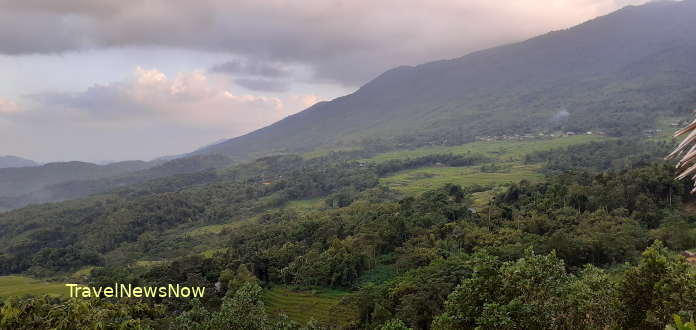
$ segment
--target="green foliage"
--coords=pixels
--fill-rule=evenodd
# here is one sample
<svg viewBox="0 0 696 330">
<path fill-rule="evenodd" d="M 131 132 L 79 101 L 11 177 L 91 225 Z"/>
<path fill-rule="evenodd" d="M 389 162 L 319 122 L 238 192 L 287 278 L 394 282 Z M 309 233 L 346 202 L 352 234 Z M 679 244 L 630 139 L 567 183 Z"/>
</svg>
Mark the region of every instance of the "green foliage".
<svg viewBox="0 0 696 330">
<path fill-rule="evenodd" d="M 144 302 L 132 301 L 109 302 L 104 300 L 96 299 L 85 300 L 81 299 L 64 300 L 47 296 L 30 298 L 12 299 L 6 302 L 0 309 L 0 328 L 5 329 L 136 329 L 150 329 L 156 324 L 155 320 L 161 318 L 164 310 L 161 306 L 153 305 Z"/>
<path fill-rule="evenodd" d="M 562 287 L 567 278 L 563 262 L 554 255 L 538 256 L 529 251 L 525 257 L 513 263 L 509 262 L 498 265 L 494 259 L 485 258 L 477 264 L 471 277 L 464 280 L 449 297 L 445 305 L 445 313 L 437 318 L 433 328 L 440 329 L 467 328 L 479 327 L 487 329 L 498 328 L 535 328 L 556 327 L 555 323 L 562 307 Z"/>
<path fill-rule="evenodd" d="M 224 299 L 219 311 L 215 312 L 209 312 L 202 306 L 199 301 L 194 301 L 192 309 L 179 315 L 176 320 L 175 325 L 175 329 L 245 329 L 254 330 L 275 329 L 273 322 L 266 312 L 261 298 L 262 288 L 252 282 L 247 282 L 237 290 L 233 292 Z"/>
<path fill-rule="evenodd" d="M 637 266 L 627 270 L 621 283 L 621 298 L 625 307 L 626 324 L 630 327 L 651 328 L 660 328 L 670 321 L 671 315 L 679 313 L 688 313 L 692 315 L 696 310 L 696 302 L 693 298 L 696 294 L 696 275 L 692 270 L 690 265 L 681 257 L 675 256 L 666 249 L 661 242 L 657 241 L 642 254 L 641 261 Z"/>
<path fill-rule="evenodd" d="M 263 290 L 258 284 L 251 282 L 246 282 L 235 291 L 230 291 L 222 302 L 219 311 L 209 311 L 197 300 L 193 300 L 191 309 L 179 315 L 171 325 L 170 329 L 202 329 L 208 329 L 212 330 L 225 329 L 274 330 L 278 329 L 285 330 L 313 330 L 321 328 L 313 321 L 308 322 L 306 326 L 301 326 L 297 323 L 288 319 L 286 315 L 282 314 L 276 319 L 272 318 L 267 312 L 262 299 Z"/>
<path fill-rule="evenodd" d="M 687 322 L 683 322 L 681 316 L 679 315 L 674 315 L 673 318 L 674 316 L 675 325 L 668 324 L 665 328 L 667 330 L 695 330 L 696 328 L 696 324 L 693 319 Z"/>
<path fill-rule="evenodd" d="M 43 282 L 43 281 L 21 276 L 0 276 L 0 299 L 9 297 L 13 297 L 29 295 L 42 295 L 47 294 L 57 296 L 66 296 L 69 292 L 64 283 Z"/>
<path fill-rule="evenodd" d="M 550 150 L 532 153 L 525 156 L 525 162 L 530 163 L 544 162 L 544 171 L 552 174 L 575 169 L 581 169 L 603 171 L 612 169 L 619 170 L 647 164 L 660 159 L 670 152 L 671 144 L 663 141 L 657 142 L 651 142 L 632 139 L 622 139 L 588 143 Z"/>
<path fill-rule="evenodd" d="M 407 327 L 404 323 L 404 322 L 398 319 L 394 319 L 387 322 L 380 327 L 379 330 L 412 330 L 412 328 Z"/>
</svg>

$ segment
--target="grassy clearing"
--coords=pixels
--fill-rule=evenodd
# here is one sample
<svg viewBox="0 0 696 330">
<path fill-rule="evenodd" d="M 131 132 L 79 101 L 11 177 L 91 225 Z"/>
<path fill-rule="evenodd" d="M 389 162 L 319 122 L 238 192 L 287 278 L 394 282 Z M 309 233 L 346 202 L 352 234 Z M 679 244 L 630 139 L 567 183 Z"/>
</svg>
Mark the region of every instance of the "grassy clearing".
<svg viewBox="0 0 696 330">
<path fill-rule="evenodd" d="M 472 207 L 478 210 L 482 209 L 487 208 L 492 198 L 497 195 L 505 191 L 505 187 L 499 186 L 491 190 L 481 192 L 473 193 L 472 198 L 473 202 Z"/>
<path fill-rule="evenodd" d="M 321 208 L 324 204 L 324 198 L 312 198 L 314 199 L 295 200 L 287 202 L 284 207 L 286 208 L 290 208 L 298 210 L 307 210 Z"/>
<path fill-rule="evenodd" d="M 77 278 L 87 276 L 90 274 L 93 269 L 95 269 L 95 266 L 88 266 L 80 269 L 72 274 L 72 277 Z"/>
<path fill-rule="evenodd" d="M 139 260 L 135 262 L 134 265 L 141 267 L 151 268 L 152 267 L 164 264 L 167 261 L 161 260 Z"/>
<path fill-rule="evenodd" d="M 332 325 L 337 325 L 348 321 L 356 316 L 355 311 L 344 305 L 340 304 L 341 299 L 347 295 L 347 292 L 339 291 L 325 291 L 317 292 L 303 291 L 297 292 L 284 287 L 275 287 L 269 290 L 265 290 L 262 298 L 270 313 L 277 314 L 284 313 L 292 320 L 304 324 L 313 318 L 323 324 Z"/>
<path fill-rule="evenodd" d="M 416 194 L 439 188 L 449 183 L 467 186 L 476 184 L 483 185 L 513 183 L 518 182 L 524 179 L 534 182 L 540 181 L 543 177 L 538 171 L 540 165 L 531 165 L 511 164 L 511 166 L 506 172 L 490 173 L 484 173 L 479 170 L 479 167 L 427 167 L 411 170 L 402 171 L 390 176 L 380 179 L 380 183 L 398 191 L 408 194 Z"/>
<path fill-rule="evenodd" d="M 184 234 L 192 238 L 209 235 L 216 235 L 221 233 L 225 229 L 234 229 L 250 223 L 254 221 L 253 219 L 246 219 L 248 220 L 243 220 L 225 224 L 221 224 L 211 225 L 200 227 L 187 232 Z"/>
<path fill-rule="evenodd" d="M 390 160 L 398 159 L 415 158 L 429 155 L 450 153 L 455 154 L 463 154 L 467 153 L 482 154 L 504 160 L 510 161 L 521 160 L 523 156 L 533 152 L 566 147 L 572 145 L 588 143 L 594 141 L 606 140 L 606 137 L 591 135 L 576 135 L 549 139 L 543 139 L 523 141 L 500 141 L 486 142 L 482 141 L 470 143 L 458 146 L 427 147 L 408 150 L 397 151 L 380 154 L 365 160 L 378 163 Z"/>
<path fill-rule="evenodd" d="M 310 159 L 317 158 L 328 155 L 332 152 L 348 152 L 352 151 L 361 150 L 361 148 L 357 147 L 341 147 L 339 148 L 332 148 L 330 149 L 322 148 L 300 155 L 305 159 Z"/>
<path fill-rule="evenodd" d="M 672 126 L 673 123 L 677 123 L 684 119 L 684 117 L 661 117 L 656 120 L 656 130 L 658 131 L 655 135 L 651 140 L 656 141 L 672 141 L 673 137 L 672 136 L 675 131 L 681 128 L 681 125 L 677 126 Z M 679 141 L 680 140 L 684 137 L 680 137 Z"/>
<path fill-rule="evenodd" d="M 53 283 L 43 282 L 32 278 L 21 276 L 0 276 L 0 298 L 6 298 L 14 296 L 35 295 L 42 295 L 46 294 L 60 296 L 67 296 L 69 293 L 68 289 L 65 285 L 65 283 Z"/>
<path fill-rule="evenodd" d="M 201 253 L 202 256 L 206 258 L 212 258 L 215 254 L 219 252 L 223 253 L 228 249 L 226 248 L 214 248 L 212 249 L 206 250 Z"/>
</svg>

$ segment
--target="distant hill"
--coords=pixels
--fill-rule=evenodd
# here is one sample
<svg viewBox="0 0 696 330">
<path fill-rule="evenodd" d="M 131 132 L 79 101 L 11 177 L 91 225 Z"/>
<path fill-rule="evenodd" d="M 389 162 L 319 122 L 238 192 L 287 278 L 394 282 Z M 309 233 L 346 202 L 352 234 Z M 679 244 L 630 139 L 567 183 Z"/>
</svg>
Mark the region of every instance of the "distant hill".
<svg viewBox="0 0 696 330">
<path fill-rule="evenodd" d="M 686 0 L 679 2 L 666 1 L 628 7 L 566 30 L 553 32 L 522 42 L 473 53 L 457 59 L 438 61 L 416 66 L 402 66 L 386 72 L 349 95 L 318 104 L 276 123 L 248 134 L 197 150 L 194 154 L 220 153 L 236 158 L 250 158 L 274 153 L 306 151 L 322 146 L 366 144 L 381 140 L 399 144 L 454 144 L 469 141 L 479 136 L 558 130 L 580 131 L 601 129 L 611 135 L 633 134 L 653 127 L 655 118 L 661 115 L 686 115 L 696 104 L 696 0 Z"/>
<path fill-rule="evenodd" d="M 150 162 L 134 161 L 114 163 L 107 165 L 99 165 L 77 162 L 48 164 L 42 167 L 22 169 L 0 170 L 0 210 L 7 210 L 21 207 L 32 204 L 69 200 L 117 189 L 126 186 L 146 182 L 151 180 L 185 174 L 196 173 L 210 169 L 226 167 L 232 163 L 231 159 L 216 155 L 181 158 L 169 161 L 156 161 Z M 176 182 L 176 177 L 171 179 Z"/>
<path fill-rule="evenodd" d="M 0 168 L 10 168 L 27 167 L 38 166 L 39 164 L 31 160 L 26 159 L 14 156 L 0 156 Z"/>
<path fill-rule="evenodd" d="M 152 166 L 146 162 L 142 161 L 131 161 L 114 163 L 107 165 L 98 165 L 90 163 L 73 161 L 71 162 L 51 163 L 35 167 L 8 168 L 0 169 L 0 196 L 20 196 L 50 185 L 76 180 L 90 180 L 108 177 L 145 169 Z"/>
</svg>

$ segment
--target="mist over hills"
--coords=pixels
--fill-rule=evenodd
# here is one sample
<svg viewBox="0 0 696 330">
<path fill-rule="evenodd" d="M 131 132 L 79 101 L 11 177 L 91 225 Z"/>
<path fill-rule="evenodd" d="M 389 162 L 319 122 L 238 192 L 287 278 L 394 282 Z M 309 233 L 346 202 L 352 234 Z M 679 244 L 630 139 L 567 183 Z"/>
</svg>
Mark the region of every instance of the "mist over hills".
<svg viewBox="0 0 696 330">
<path fill-rule="evenodd" d="M 149 162 L 139 161 L 132 161 L 120 162 L 104 165 L 80 162 L 51 163 L 37 167 L 15 168 L 0 169 L 0 211 L 21 207 L 31 204 L 62 201 L 114 190 L 124 186 L 136 184 L 160 178 L 204 171 L 210 169 L 222 167 L 231 164 L 231 160 L 227 157 L 216 155 L 196 156 L 167 161 L 159 160 Z"/>
<path fill-rule="evenodd" d="M 454 144 L 470 141 L 477 136 L 560 130 L 604 130 L 611 135 L 632 134 L 654 126 L 654 119 L 661 115 L 684 114 L 696 105 L 696 20 L 696 0 L 687 0 L 680 2 L 659 2 L 625 8 L 566 30 L 552 32 L 523 42 L 476 52 L 459 58 L 428 63 L 416 66 L 401 66 L 386 72 L 360 88 L 355 93 L 316 105 L 267 127 L 194 152 L 198 154 L 220 153 L 236 158 L 251 158 L 272 153 L 305 151 L 324 146 L 365 144 L 376 138 L 402 144 Z M 561 120 L 554 119 L 561 110 L 570 114 Z"/>
<path fill-rule="evenodd" d="M 39 164 L 31 160 L 26 159 L 19 157 L 7 155 L 8 156 L 0 156 L 0 169 L 5 168 L 12 168 L 25 167 L 38 166 Z"/>
<path fill-rule="evenodd" d="M 601 130 L 610 135 L 631 135 L 654 127 L 656 117 L 683 115 L 696 106 L 696 15 L 696 0 L 680 2 L 662 2 L 626 8 L 566 30 L 553 32 L 522 42 L 476 52 L 456 59 L 437 61 L 415 66 L 402 66 L 385 72 L 352 94 L 326 102 L 321 102 L 297 114 L 246 135 L 206 146 L 189 154 L 161 158 L 151 162 L 131 161 L 101 165 L 79 162 L 55 163 L 32 167 L 2 168 L 7 158 L 0 158 L 0 209 L 10 209 L 32 204 L 77 198 L 159 178 L 222 167 L 236 161 L 252 159 L 272 154 L 310 151 L 320 147 L 363 146 L 377 143 L 395 146 L 452 145 L 470 142 L 477 137 L 540 132 Z M 39 165 L 29 161 L 18 164 Z"/>
</svg>

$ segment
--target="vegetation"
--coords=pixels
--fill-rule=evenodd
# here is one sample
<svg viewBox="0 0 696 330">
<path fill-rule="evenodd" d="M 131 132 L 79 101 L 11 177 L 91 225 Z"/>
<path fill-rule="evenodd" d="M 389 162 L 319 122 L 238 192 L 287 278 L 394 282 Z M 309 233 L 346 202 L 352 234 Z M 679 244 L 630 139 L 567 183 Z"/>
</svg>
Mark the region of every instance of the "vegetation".
<svg viewBox="0 0 696 330">
<path fill-rule="evenodd" d="M 696 218 L 688 212 L 690 183 L 673 181 L 674 166 L 654 159 L 664 145 L 649 148 L 641 143 L 606 141 L 565 147 L 547 152 L 518 153 L 516 149 L 489 152 L 435 153 L 378 160 L 364 160 L 365 152 L 335 152 L 316 157 L 276 156 L 201 174 L 150 181 L 81 200 L 32 207 L 0 214 L 2 272 L 57 278 L 79 277 L 82 283 L 104 287 L 116 282 L 155 287 L 169 283 L 206 287 L 206 296 L 197 300 L 173 299 L 73 301 L 54 298 L 12 298 L 5 302 L 6 322 L 18 322 L 15 316 L 36 318 L 39 327 L 61 321 L 45 320 L 45 309 L 65 310 L 54 315 L 57 319 L 76 318 L 84 326 L 214 329 L 231 325 L 252 329 L 377 328 L 391 329 L 526 328 L 631 328 L 660 329 L 674 321 L 673 314 L 688 318 L 696 309 L 688 298 L 696 295 L 692 267 L 672 251 L 696 248 Z M 617 160 L 594 166 L 585 160 L 596 155 L 598 148 L 616 149 Z M 95 312 L 78 317 L 68 311 L 87 307 Z M 627 159 L 621 155 L 640 153 L 646 156 Z"/>
<path fill-rule="evenodd" d="M 46 294 L 58 296 L 64 296 L 68 294 L 68 290 L 63 283 L 49 283 L 26 277 L 18 276 L 0 276 L 0 299 L 16 296 L 33 295 L 41 295 Z"/>
<path fill-rule="evenodd" d="M 278 315 L 285 314 L 292 320 L 304 324 L 313 320 L 320 324 L 331 324 L 347 326 L 350 322 L 356 318 L 357 311 L 353 307 L 346 304 L 342 304 L 342 298 L 347 296 L 349 292 L 334 290 L 294 290 L 284 287 L 276 286 L 264 291 L 262 298 L 269 312 Z"/>
</svg>

